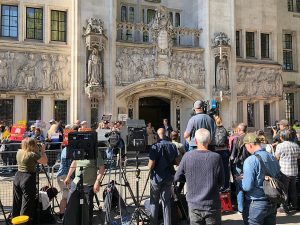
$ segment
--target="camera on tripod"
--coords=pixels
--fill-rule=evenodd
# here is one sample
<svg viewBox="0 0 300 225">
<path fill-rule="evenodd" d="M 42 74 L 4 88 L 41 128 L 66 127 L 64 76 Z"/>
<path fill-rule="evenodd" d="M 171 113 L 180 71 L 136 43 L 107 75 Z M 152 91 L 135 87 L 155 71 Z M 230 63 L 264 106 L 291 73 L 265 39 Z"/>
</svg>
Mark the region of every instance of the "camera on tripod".
<svg viewBox="0 0 300 225">
<path fill-rule="evenodd" d="M 115 148 L 119 147 L 120 142 L 121 138 L 120 133 L 117 131 L 112 131 L 107 133 L 106 132 L 105 137 L 108 138 L 109 147 L 111 148 Z"/>
<path fill-rule="evenodd" d="M 68 136 L 67 158 L 68 158 L 76 160 L 80 160 L 89 159 L 89 160 L 96 159 L 97 155 L 96 153 L 97 141 L 97 133 L 95 132 L 72 132 L 68 134 Z"/>
<path fill-rule="evenodd" d="M 143 120 L 127 120 L 126 124 L 127 128 L 127 149 L 128 151 L 132 151 L 145 152 L 146 150 L 147 141 L 147 137 L 145 121 Z"/>
</svg>

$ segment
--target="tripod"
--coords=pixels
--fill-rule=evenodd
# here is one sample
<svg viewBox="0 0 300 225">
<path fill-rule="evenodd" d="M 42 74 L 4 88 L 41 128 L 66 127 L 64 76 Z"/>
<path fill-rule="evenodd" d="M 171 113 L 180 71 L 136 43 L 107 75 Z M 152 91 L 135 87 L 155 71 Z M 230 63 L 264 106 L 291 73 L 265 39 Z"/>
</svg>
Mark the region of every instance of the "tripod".
<svg viewBox="0 0 300 225">
<path fill-rule="evenodd" d="M 134 219 L 136 220 L 136 224 L 139 224 L 140 220 L 140 218 L 143 223 L 147 220 L 145 219 L 149 220 L 149 216 L 147 215 L 143 209 L 141 209 L 140 204 L 142 200 L 143 195 L 145 190 L 146 184 L 147 186 L 149 175 L 148 177 L 143 191 L 141 199 L 139 197 L 139 190 L 140 174 L 141 170 L 139 168 L 139 159 L 138 157 L 139 153 L 140 152 L 136 151 L 136 169 L 135 173 L 136 183 L 136 198 L 134 197 L 132 190 L 131 191 L 132 193 L 130 193 L 134 202 L 136 207 L 132 216 L 129 224 L 131 224 Z M 143 217 L 143 216 L 147 218 L 146 219 L 144 218 Z"/>
<path fill-rule="evenodd" d="M 37 204 L 39 204 L 39 190 L 40 192 L 39 177 L 40 171 L 42 170 L 46 176 L 49 187 L 49 188 L 53 188 L 53 186 L 50 180 L 50 178 L 46 170 L 44 165 L 41 164 L 41 170 L 39 165 L 38 163 L 37 167 L 36 180 L 36 186 L 37 194 L 36 198 L 37 200 Z M 40 207 L 37 207 L 37 221 L 39 224 L 40 220 Z M 59 203 L 57 197 L 58 196 L 54 196 L 54 198 L 56 202 L 58 207 L 59 207 Z M 53 214 L 55 213 L 53 208 L 51 206 L 51 213 Z"/>
<path fill-rule="evenodd" d="M 3 204 L 2 203 L 0 198 L 0 207 L 3 214 L 3 215 L 5 222 L 6 225 L 9 225 L 9 222 L 7 218 L 6 217 L 6 216 Z"/>
<path fill-rule="evenodd" d="M 129 223 L 130 225 L 135 219 L 138 225 L 140 221 L 145 222 L 149 217 L 144 210 L 140 208 L 139 192 L 139 188 L 140 172 L 138 160 L 138 153 L 137 151 L 136 158 L 136 198 L 133 191 L 126 176 L 126 172 L 123 166 L 122 167 L 122 162 L 121 157 L 117 157 L 117 166 L 119 170 L 119 177 L 120 181 L 123 180 L 124 184 L 116 183 L 116 182 L 114 183 L 121 186 L 125 186 L 128 189 L 130 196 L 134 203 L 135 207 L 135 209 L 131 217 L 131 219 Z M 107 173 L 106 171 L 100 182 L 100 185 L 103 186 L 102 181 Z M 108 217 L 106 224 L 110 224 L 110 218 Z M 111 203 L 111 196 L 108 202 Z"/>
</svg>

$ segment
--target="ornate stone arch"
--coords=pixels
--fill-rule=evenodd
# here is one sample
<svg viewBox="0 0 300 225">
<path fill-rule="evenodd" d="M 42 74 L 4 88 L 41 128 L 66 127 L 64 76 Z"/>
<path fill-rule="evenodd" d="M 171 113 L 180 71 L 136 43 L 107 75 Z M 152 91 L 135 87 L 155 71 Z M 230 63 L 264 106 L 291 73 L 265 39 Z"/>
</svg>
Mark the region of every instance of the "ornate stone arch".
<svg viewBox="0 0 300 225">
<path fill-rule="evenodd" d="M 183 82 L 170 79 L 155 79 L 153 80 L 146 80 L 134 83 L 134 84 L 129 85 L 117 92 L 117 98 L 122 99 L 126 99 L 130 97 L 139 93 L 145 92 L 152 91 L 154 97 L 155 96 L 160 92 L 163 91 L 168 91 L 174 94 L 177 94 L 187 98 L 193 101 L 195 101 L 199 99 L 204 99 L 202 95 L 199 91 L 199 90 L 191 86 L 186 84 Z"/>
</svg>

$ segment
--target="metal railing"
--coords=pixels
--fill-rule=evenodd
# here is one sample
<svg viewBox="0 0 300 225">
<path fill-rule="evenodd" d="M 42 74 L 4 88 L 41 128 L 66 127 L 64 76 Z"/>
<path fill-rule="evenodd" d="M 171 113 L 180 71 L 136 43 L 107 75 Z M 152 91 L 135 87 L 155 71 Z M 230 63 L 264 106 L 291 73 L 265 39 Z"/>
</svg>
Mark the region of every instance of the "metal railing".
<svg viewBox="0 0 300 225">
<path fill-rule="evenodd" d="M 17 149 L 16 151 L 6 151 L 0 152 L 0 198 L 4 206 L 11 211 L 13 202 L 13 184 L 15 173 L 17 169 L 16 161 L 12 161 L 16 158 Z M 62 147 L 60 143 L 60 149 L 45 150 L 50 164 L 39 168 L 43 168 L 38 172 L 39 180 L 39 188 L 46 186 L 50 186 L 45 172 L 47 174 L 50 180 L 51 186 L 55 187 L 60 192 L 59 186 L 57 182 L 57 178 L 56 173 L 60 165 L 60 158 L 59 158 Z M 121 197 L 125 200 L 126 204 L 131 205 L 134 203 L 129 193 L 127 186 L 126 188 L 124 179 L 120 179 L 121 175 L 119 177 L 120 167 L 115 165 L 108 170 L 110 161 L 106 160 L 106 174 L 102 182 L 103 185 L 97 195 L 100 202 L 103 202 L 103 192 L 107 184 L 112 180 L 121 185 L 116 185 L 116 187 L 119 192 Z M 149 170 L 145 162 L 148 161 L 148 157 L 139 158 L 138 162 L 140 171 L 139 195 L 141 196 L 145 186 L 146 185 L 145 191 L 143 196 L 143 200 L 150 197 L 150 189 L 149 182 L 146 184 L 149 172 Z M 124 173 L 135 197 L 136 193 L 136 158 L 126 158 L 122 163 L 124 169 Z M 58 212 L 58 206 L 57 202 L 53 200 L 52 203 L 52 207 Z M 59 203 L 61 199 L 60 193 L 56 196 Z M 9 145 L 19 145 L 18 149 L 21 144 L 6 144 Z M 107 148 L 99 148 L 100 151 Z M 16 162 L 14 163 L 6 163 L 8 162 Z M 3 158 L 7 160 L 4 162 Z"/>
</svg>

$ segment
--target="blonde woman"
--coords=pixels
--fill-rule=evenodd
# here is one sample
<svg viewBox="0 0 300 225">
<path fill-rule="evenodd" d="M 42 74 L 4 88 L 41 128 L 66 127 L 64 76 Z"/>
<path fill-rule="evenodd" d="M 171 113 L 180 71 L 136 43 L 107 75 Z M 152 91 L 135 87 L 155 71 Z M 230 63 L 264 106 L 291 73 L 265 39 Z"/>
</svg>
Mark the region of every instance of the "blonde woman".
<svg viewBox="0 0 300 225">
<path fill-rule="evenodd" d="M 48 159 L 45 153 L 45 146 L 38 147 L 36 140 L 31 138 L 25 138 L 22 142 L 21 149 L 18 150 L 16 157 L 18 166 L 18 170 L 15 176 L 13 184 L 13 217 L 21 215 L 27 215 L 32 220 L 36 210 L 36 204 L 35 200 L 36 196 L 36 167 L 38 163 L 43 164 L 47 164 Z"/>
<path fill-rule="evenodd" d="M 56 123 L 54 124 L 52 124 L 47 133 L 47 139 L 52 141 L 55 136 L 55 140 L 56 139 L 58 138 L 56 134 L 57 134 L 58 126 Z M 55 141 L 57 142 L 60 140 Z"/>
</svg>

